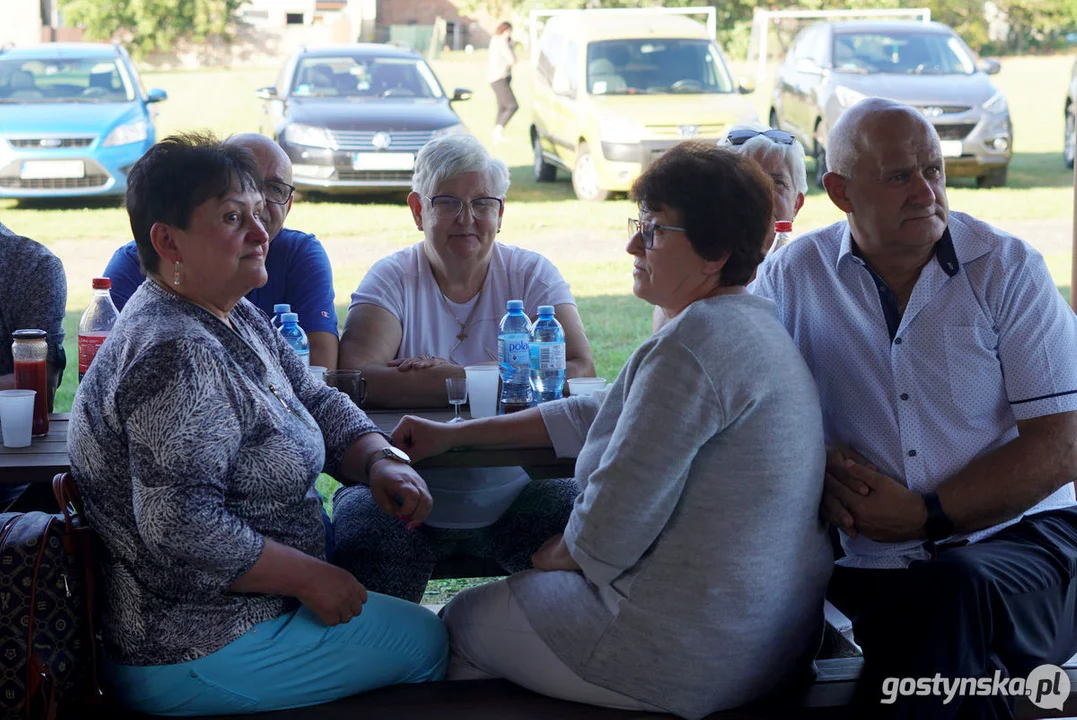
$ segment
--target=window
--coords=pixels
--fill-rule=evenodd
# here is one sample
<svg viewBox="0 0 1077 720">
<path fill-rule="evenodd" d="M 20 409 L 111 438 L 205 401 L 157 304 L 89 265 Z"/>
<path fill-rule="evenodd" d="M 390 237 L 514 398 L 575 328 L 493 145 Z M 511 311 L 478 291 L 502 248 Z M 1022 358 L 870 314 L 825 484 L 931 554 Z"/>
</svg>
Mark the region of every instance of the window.
<svg viewBox="0 0 1077 720">
<path fill-rule="evenodd" d="M 547 85 L 552 85 L 554 75 L 557 68 L 562 62 L 562 48 L 564 44 L 564 37 L 556 33 L 548 32 L 543 37 L 540 43 L 540 50 L 537 68 L 538 76 L 544 80 Z"/>
<path fill-rule="evenodd" d="M 311 57 L 300 59 L 296 67 L 291 90 L 293 96 L 362 98 L 367 97 L 411 97 L 434 98 L 444 97 L 442 90 L 425 61 L 410 58 L 342 57 Z"/>
<path fill-rule="evenodd" d="M 64 59 L 20 60 L 0 60 L 0 102 L 38 103 L 59 102 L 127 102 L 134 100 L 137 94 L 134 82 L 115 59 L 75 58 Z"/>
<path fill-rule="evenodd" d="M 835 35 L 833 46 L 835 69 L 841 72 L 913 74 L 950 74 L 969 75 L 976 72 L 975 62 L 964 46 L 956 36 L 938 33 L 894 32 L 889 33 L 878 32 L 874 33 L 844 33 Z"/>
<path fill-rule="evenodd" d="M 286 25 L 300 25 L 304 24 L 304 13 L 286 13 Z"/>
<path fill-rule="evenodd" d="M 734 86 L 717 46 L 706 40 L 678 39 L 648 39 L 606 40 L 589 44 L 587 52 L 587 88 L 591 94 L 617 94 L 726 93 L 733 92 Z"/>
</svg>

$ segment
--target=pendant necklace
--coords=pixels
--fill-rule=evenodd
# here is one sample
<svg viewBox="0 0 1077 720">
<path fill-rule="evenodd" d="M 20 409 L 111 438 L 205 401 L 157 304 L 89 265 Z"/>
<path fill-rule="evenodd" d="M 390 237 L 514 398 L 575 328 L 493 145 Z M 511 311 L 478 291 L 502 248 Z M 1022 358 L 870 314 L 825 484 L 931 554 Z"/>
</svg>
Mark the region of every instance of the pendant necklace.
<svg viewBox="0 0 1077 720">
<path fill-rule="evenodd" d="M 476 297 L 475 302 L 465 319 L 461 321 L 454 312 L 445 293 L 439 290 L 444 306 L 454 321 L 460 326 L 460 330 L 456 337 L 459 342 L 463 342 L 468 336 L 467 330 L 481 301 L 481 297 L 485 285 L 485 281 Z"/>
</svg>

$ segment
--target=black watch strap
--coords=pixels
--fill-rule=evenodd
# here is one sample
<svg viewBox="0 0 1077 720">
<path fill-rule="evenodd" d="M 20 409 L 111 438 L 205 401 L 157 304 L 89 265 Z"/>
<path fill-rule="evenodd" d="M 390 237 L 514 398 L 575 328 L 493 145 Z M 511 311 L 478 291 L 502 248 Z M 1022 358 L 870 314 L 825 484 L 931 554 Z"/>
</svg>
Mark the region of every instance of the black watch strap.
<svg viewBox="0 0 1077 720">
<path fill-rule="evenodd" d="M 935 542 L 943 540 L 954 533 L 954 525 L 952 521 L 946 514 L 936 492 L 930 492 L 922 495 L 927 511 L 927 519 L 925 525 L 925 534 L 928 540 Z"/>
</svg>

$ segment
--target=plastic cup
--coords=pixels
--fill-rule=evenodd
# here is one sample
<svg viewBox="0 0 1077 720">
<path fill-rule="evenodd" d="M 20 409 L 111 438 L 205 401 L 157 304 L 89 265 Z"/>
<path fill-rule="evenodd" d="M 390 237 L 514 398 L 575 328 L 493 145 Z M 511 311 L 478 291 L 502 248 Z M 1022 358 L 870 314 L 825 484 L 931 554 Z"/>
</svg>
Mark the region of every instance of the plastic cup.
<svg viewBox="0 0 1077 720">
<path fill-rule="evenodd" d="M 474 365 L 465 367 L 470 411 L 472 418 L 490 417 L 497 414 L 498 383 L 500 378 L 498 365 Z"/>
<path fill-rule="evenodd" d="M 355 405 L 361 407 L 365 400 L 367 389 L 366 380 L 359 369 L 338 369 L 325 372 L 324 377 L 326 384 L 339 390 L 349 396 Z"/>
<path fill-rule="evenodd" d="M 31 444 L 31 435 L 35 395 L 37 391 L 25 389 L 0 390 L 0 429 L 4 446 L 13 448 L 26 447 Z"/>
<path fill-rule="evenodd" d="M 588 395 L 604 388 L 607 381 L 603 378 L 595 378 L 581 377 L 579 378 L 572 378 L 568 379 L 569 395 Z"/>
</svg>

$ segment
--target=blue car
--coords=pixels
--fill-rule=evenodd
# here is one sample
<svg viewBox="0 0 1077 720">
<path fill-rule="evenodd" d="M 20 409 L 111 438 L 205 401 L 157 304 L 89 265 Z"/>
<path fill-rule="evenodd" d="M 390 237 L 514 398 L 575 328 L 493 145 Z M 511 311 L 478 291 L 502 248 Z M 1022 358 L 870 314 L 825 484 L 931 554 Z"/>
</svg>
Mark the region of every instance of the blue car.
<svg viewBox="0 0 1077 720">
<path fill-rule="evenodd" d="M 0 51 L 0 198 L 43 198 L 124 195 L 129 168 L 154 144 L 156 135 L 149 104 L 166 100 L 166 92 L 156 89 L 145 92 L 139 75 L 126 51 L 118 45 L 83 43 L 56 43 Z"/>
</svg>

